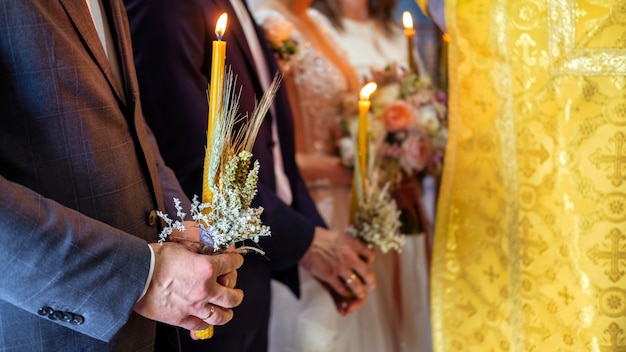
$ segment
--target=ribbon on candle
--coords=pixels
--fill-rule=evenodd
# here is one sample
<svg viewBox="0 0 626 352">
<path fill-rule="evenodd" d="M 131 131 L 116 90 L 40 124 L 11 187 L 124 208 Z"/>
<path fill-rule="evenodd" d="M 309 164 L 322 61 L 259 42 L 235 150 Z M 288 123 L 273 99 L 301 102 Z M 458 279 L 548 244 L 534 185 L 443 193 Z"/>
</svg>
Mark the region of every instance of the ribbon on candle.
<svg viewBox="0 0 626 352">
<path fill-rule="evenodd" d="M 414 57 L 413 40 L 415 33 L 412 16 L 409 11 L 404 11 L 402 20 L 404 28 L 404 33 L 407 39 L 408 57 L 408 66 L 411 73 L 419 74 L 415 59 Z"/>
<path fill-rule="evenodd" d="M 222 154 L 218 151 L 214 156 L 212 152 L 213 136 L 215 128 L 216 120 L 220 114 L 222 106 L 225 64 L 226 41 L 222 41 L 227 22 L 227 14 L 223 13 L 217 20 L 215 32 L 218 39 L 212 42 L 212 51 L 211 74 L 208 96 L 209 103 L 208 114 L 207 137 L 207 143 L 205 151 L 202 188 L 202 202 L 212 204 L 213 198 L 213 188 L 215 184 L 215 176 L 210 169 L 211 161 L 211 157 L 221 157 Z M 203 330 L 197 330 L 193 333 L 198 339 L 203 340 L 211 338 L 214 333 L 214 328 L 211 324 L 209 327 Z M 210 211 L 208 208 L 204 211 Z"/>
</svg>

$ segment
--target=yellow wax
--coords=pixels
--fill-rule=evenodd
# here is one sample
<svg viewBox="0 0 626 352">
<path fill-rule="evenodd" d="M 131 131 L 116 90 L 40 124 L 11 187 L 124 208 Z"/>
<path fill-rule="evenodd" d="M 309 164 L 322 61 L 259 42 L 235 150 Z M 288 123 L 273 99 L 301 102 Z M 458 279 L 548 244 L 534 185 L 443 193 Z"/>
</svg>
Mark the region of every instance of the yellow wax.
<svg viewBox="0 0 626 352">
<path fill-rule="evenodd" d="M 369 142 L 368 139 L 368 125 L 369 111 L 371 103 L 369 99 L 371 94 L 376 90 L 377 86 L 375 82 L 370 82 L 361 89 L 360 95 L 360 99 L 358 102 L 358 123 L 356 143 L 357 145 L 357 158 L 359 173 L 354 172 L 354 177 L 352 189 L 352 196 L 349 216 L 351 224 L 359 204 L 359 197 L 362 197 L 364 194 L 367 175 L 367 163 Z M 360 183 L 361 189 L 356 188 Z"/>
<path fill-rule="evenodd" d="M 225 65 L 226 42 L 221 40 L 221 38 L 225 31 L 227 18 L 227 14 L 223 13 L 218 19 L 216 27 L 216 34 L 219 40 L 213 41 L 212 50 L 211 75 L 209 90 L 209 102 L 207 132 L 207 142 L 204 161 L 202 188 L 202 202 L 212 204 L 213 194 L 209 180 L 209 170 L 211 162 L 213 137 L 216 121 L 219 115 L 222 106 L 223 88 Z M 203 340 L 211 338 L 214 333 L 214 327 L 210 326 L 204 330 L 194 331 L 194 334 L 198 339 Z M 220 152 L 216 157 L 221 157 Z M 209 212 L 209 209 L 204 210 Z"/>
<path fill-rule="evenodd" d="M 203 181 L 202 198 L 202 203 L 211 203 L 213 195 L 208 182 L 208 174 L 211 156 L 213 135 L 216 121 L 221 109 L 222 101 L 225 61 L 226 41 L 217 40 L 213 42 L 211 73 L 211 77 L 209 91 L 209 106 L 208 115 L 207 138 L 207 144 L 205 152 Z"/>
<path fill-rule="evenodd" d="M 363 97 L 358 102 L 358 117 L 357 140 L 357 156 L 359 173 L 354 173 L 352 188 L 351 201 L 349 212 L 349 217 L 350 223 L 353 223 L 355 214 L 358 208 L 358 193 L 363 194 L 364 189 L 363 188 L 366 176 L 366 172 L 368 148 L 368 123 L 369 111 L 371 103 L 368 99 Z M 357 189 L 358 186 L 357 177 L 360 177 L 360 181 L 361 189 Z"/>
<path fill-rule="evenodd" d="M 367 136 L 368 130 L 368 124 L 369 110 L 371 104 L 369 100 L 360 100 L 358 103 L 358 117 L 357 148 L 357 152 L 359 163 L 361 178 L 363 180 L 365 179 L 366 171 L 367 160 L 368 144 Z"/>
<path fill-rule="evenodd" d="M 194 335 L 200 340 L 204 340 L 209 339 L 213 336 L 214 332 L 214 328 L 212 325 L 207 328 L 203 330 L 196 330 L 194 331 Z"/>
</svg>

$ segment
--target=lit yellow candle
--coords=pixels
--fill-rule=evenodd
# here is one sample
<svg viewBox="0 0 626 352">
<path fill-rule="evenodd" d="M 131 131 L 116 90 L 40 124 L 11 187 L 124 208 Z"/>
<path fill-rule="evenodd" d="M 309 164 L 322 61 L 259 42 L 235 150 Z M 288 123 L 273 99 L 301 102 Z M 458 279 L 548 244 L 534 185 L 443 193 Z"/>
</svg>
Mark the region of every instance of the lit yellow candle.
<svg viewBox="0 0 626 352">
<path fill-rule="evenodd" d="M 408 57 L 408 66 L 411 72 L 418 74 L 417 66 L 414 58 L 413 49 L 413 38 L 415 34 L 413 23 L 413 19 L 409 11 L 403 11 L 403 19 L 404 33 L 407 39 Z"/>
<path fill-rule="evenodd" d="M 364 187 L 365 184 L 368 152 L 368 120 L 371 103 L 369 99 L 370 95 L 376 90 L 377 86 L 375 82 L 370 82 L 361 89 L 360 96 L 358 103 L 358 122 L 356 142 L 356 146 L 358 173 L 356 171 L 354 174 L 349 215 L 350 223 L 353 223 L 355 214 L 358 208 L 359 200 L 363 195 Z"/>
<path fill-rule="evenodd" d="M 359 113 L 358 118 L 357 141 L 357 149 L 361 179 L 361 180 L 365 180 L 367 162 L 368 140 L 367 136 L 368 132 L 368 120 L 371 103 L 369 99 L 372 93 L 376 90 L 377 86 L 375 82 L 370 82 L 361 89 L 360 95 L 360 99 L 358 103 L 358 111 Z"/>
<path fill-rule="evenodd" d="M 203 181 L 202 198 L 202 203 L 211 203 L 213 196 L 209 183 L 208 174 L 211 157 L 213 136 L 216 119 L 221 109 L 222 102 L 225 62 L 226 42 L 221 40 L 226 28 L 227 18 L 227 14 L 223 13 L 217 20 L 215 32 L 217 36 L 217 40 L 213 41 L 212 50 L 211 76 L 209 90 L 209 104 L 207 134 L 207 144 L 205 152 Z"/>
<path fill-rule="evenodd" d="M 215 31 L 217 38 L 212 44 L 212 52 L 211 75 L 209 90 L 209 104 L 207 134 L 207 145 L 205 151 L 202 190 L 202 203 L 212 203 L 213 195 L 209 181 L 209 168 L 211 160 L 213 135 L 216 121 L 222 106 L 223 87 L 225 64 L 225 58 L 226 42 L 221 40 L 225 31 L 227 20 L 227 14 L 225 12 L 218 18 Z M 203 330 L 197 330 L 193 333 L 198 339 L 203 340 L 211 338 L 214 333 L 214 327 L 210 326 Z M 218 152 L 217 157 L 221 156 Z"/>
</svg>

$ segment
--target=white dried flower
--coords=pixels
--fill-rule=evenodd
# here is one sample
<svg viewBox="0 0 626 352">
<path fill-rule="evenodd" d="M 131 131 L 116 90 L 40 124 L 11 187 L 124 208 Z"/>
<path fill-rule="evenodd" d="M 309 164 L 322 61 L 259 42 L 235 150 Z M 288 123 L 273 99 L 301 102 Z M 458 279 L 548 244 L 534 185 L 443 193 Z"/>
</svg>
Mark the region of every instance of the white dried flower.
<svg viewBox="0 0 626 352">
<path fill-rule="evenodd" d="M 190 211 L 192 219 L 197 223 L 201 230 L 201 241 L 212 246 L 216 252 L 222 251 L 233 245 L 248 240 L 258 243 L 260 236 L 270 236 L 271 232 L 268 226 L 262 224 L 260 217 L 263 211 L 263 207 L 255 208 L 250 206 L 253 199 L 257 192 L 256 186 L 258 178 L 259 164 L 255 162 L 253 168 L 249 169 L 252 154 L 247 151 L 241 151 L 238 155 L 230 157 L 225 166 L 218 192 L 214 195 L 212 204 L 200 203 L 197 196 L 193 197 Z M 172 221 L 167 215 L 157 210 L 157 214 L 166 224 L 159 236 L 160 244 L 175 230 L 184 231 L 185 227 L 183 223 L 185 215 L 178 199 L 174 198 L 177 215 L 181 220 Z"/>
<path fill-rule="evenodd" d="M 384 253 L 390 250 L 395 250 L 400 251 L 405 241 L 405 236 L 399 232 L 401 224 L 399 220 L 400 212 L 397 208 L 396 203 L 390 198 L 388 189 L 389 183 L 385 184 L 382 188 L 376 185 L 376 182 L 372 182 L 365 192 L 363 203 L 359 207 L 354 217 L 354 223 L 348 227 L 348 232 L 364 242 L 378 247 Z"/>
</svg>

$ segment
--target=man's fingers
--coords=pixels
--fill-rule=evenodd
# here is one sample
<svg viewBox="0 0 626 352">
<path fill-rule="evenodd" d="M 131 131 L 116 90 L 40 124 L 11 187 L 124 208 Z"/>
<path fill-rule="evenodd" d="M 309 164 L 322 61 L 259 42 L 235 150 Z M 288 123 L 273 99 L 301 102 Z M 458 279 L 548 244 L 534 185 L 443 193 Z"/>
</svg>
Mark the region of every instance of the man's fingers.
<svg viewBox="0 0 626 352">
<path fill-rule="evenodd" d="M 353 295 L 349 288 L 345 284 L 343 279 L 339 277 L 335 277 L 337 278 L 332 278 L 324 282 L 323 284 L 329 292 L 334 293 L 334 294 L 345 298 L 349 298 Z"/>
<path fill-rule="evenodd" d="M 214 265 L 215 275 L 220 276 L 236 270 L 240 268 L 243 264 L 244 260 L 242 254 L 232 253 L 224 253 L 215 255 L 207 256 L 207 260 L 212 261 Z"/>
<path fill-rule="evenodd" d="M 376 288 L 376 276 L 370 265 L 363 262 L 358 261 L 353 263 L 353 273 L 357 276 L 359 281 L 361 282 L 369 288 Z"/>
<path fill-rule="evenodd" d="M 221 325 L 225 324 L 231 320 L 234 315 L 232 310 L 215 305 L 209 303 L 196 317 L 203 322 L 212 325 Z"/>
<path fill-rule="evenodd" d="M 232 272 L 222 275 L 217 278 L 217 281 L 219 284 L 229 288 L 234 288 L 236 284 L 237 278 L 237 271 L 232 271 Z"/>
<path fill-rule="evenodd" d="M 342 299 L 344 300 L 337 300 L 335 301 L 337 308 L 338 312 L 343 315 L 346 316 L 350 314 L 356 310 L 360 308 L 366 303 L 367 296 L 363 298 L 355 298 L 348 300 Z"/>
<path fill-rule="evenodd" d="M 233 318 L 234 314 L 232 310 L 211 304 L 206 304 L 206 307 L 194 315 L 189 316 L 180 323 L 180 326 L 188 330 L 194 331 L 203 330 L 212 325 L 223 325 L 229 322 Z"/>
<path fill-rule="evenodd" d="M 211 298 L 209 303 L 214 304 L 220 307 L 229 308 L 233 308 L 241 304 L 243 300 L 244 294 L 242 290 L 235 288 L 230 288 L 223 286 L 219 285 L 215 285 L 212 294 L 206 298 Z M 202 306 L 204 303 L 201 303 Z M 202 308 L 198 309 L 201 310 Z"/>
<path fill-rule="evenodd" d="M 354 296 L 346 297 L 342 296 L 336 292 L 331 290 L 330 292 L 336 306 L 337 311 L 342 315 L 345 316 L 350 314 L 356 310 L 363 306 L 367 298 L 367 296 L 363 298 L 358 298 Z"/>
<path fill-rule="evenodd" d="M 363 284 L 360 277 L 354 272 L 349 273 L 343 276 L 343 280 L 345 285 L 351 292 L 355 296 L 358 298 L 362 298 L 367 296 L 366 288 Z"/>
<path fill-rule="evenodd" d="M 360 259 L 366 263 L 369 264 L 373 263 L 375 259 L 375 252 L 372 246 L 365 243 L 357 239 L 352 236 L 348 236 L 352 238 L 350 238 L 350 247 L 354 249 Z"/>
</svg>

